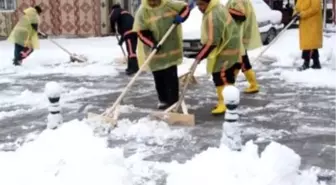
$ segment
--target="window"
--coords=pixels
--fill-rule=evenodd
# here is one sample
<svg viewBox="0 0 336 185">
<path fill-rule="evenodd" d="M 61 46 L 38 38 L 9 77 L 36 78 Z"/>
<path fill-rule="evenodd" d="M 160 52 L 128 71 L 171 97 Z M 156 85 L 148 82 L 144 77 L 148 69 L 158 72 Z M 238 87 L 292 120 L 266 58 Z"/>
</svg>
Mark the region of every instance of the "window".
<svg viewBox="0 0 336 185">
<path fill-rule="evenodd" d="M 14 11 L 16 8 L 16 0 L 0 0 L 0 12 L 3 11 Z"/>
</svg>

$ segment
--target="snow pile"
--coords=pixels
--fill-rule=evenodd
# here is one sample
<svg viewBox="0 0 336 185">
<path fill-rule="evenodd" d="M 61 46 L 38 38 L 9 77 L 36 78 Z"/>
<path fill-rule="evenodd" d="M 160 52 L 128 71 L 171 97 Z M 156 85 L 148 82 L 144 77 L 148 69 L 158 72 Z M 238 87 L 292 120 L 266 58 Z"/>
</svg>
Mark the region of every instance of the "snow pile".
<svg viewBox="0 0 336 185">
<path fill-rule="evenodd" d="M 300 83 L 308 87 L 325 87 L 334 88 L 336 87 L 335 74 L 335 70 L 325 69 L 318 70 L 310 69 L 300 72 L 299 73 L 296 69 L 292 69 L 294 70 L 282 71 L 280 75 L 280 79 L 282 79 L 288 82 L 293 83 Z"/>
<path fill-rule="evenodd" d="M 55 184 L 102 184 L 118 184 L 123 185 L 131 184 L 128 175 L 129 175 L 126 166 L 126 160 L 123 156 L 123 149 L 108 149 L 106 139 L 94 137 L 90 127 L 76 120 L 65 124 L 56 130 L 47 130 L 41 133 L 35 141 L 26 144 L 14 152 L 0 152 L 0 169 L 2 183 L 8 185 L 20 185 L 25 184 L 30 185 Z"/>
<path fill-rule="evenodd" d="M 221 148 L 211 148 L 197 155 L 192 159 L 183 164 L 177 165 L 171 168 L 167 180 L 167 185 L 183 185 L 187 184 L 200 185 L 208 184 L 215 185 L 231 184 L 238 185 L 289 185 L 293 184 L 298 185 L 318 185 L 316 174 L 308 172 L 299 173 L 300 157 L 292 150 L 283 145 L 276 143 L 269 144 L 259 158 L 258 153 L 258 146 L 249 141 L 240 153 L 229 150 L 226 146 L 221 146 Z"/>
<path fill-rule="evenodd" d="M 89 185 L 98 184 L 102 185 L 113 184 L 117 185 L 154 184 L 159 179 L 164 179 L 167 173 L 167 185 L 191 184 L 195 185 L 202 184 L 209 184 L 214 185 L 218 184 L 255 185 L 288 185 L 292 184 L 301 185 L 317 185 L 315 173 L 309 172 L 298 173 L 301 158 L 292 150 L 283 145 L 272 143 L 264 150 L 259 158 L 258 153 L 258 147 L 251 142 L 247 143 L 241 152 L 232 151 L 224 146 L 217 148 L 211 148 L 197 155 L 183 165 L 175 162 L 168 163 L 152 162 L 143 160 L 146 154 L 142 153 L 137 153 L 129 157 L 124 157 L 123 150 L 119 148 L 108 148 L 106 138 L 95 137 L 91 127 L 77 120 L 73 120 L 62 125 L 57 130 L 45 130 L 31 142 L 26 143 L 20 148 L 13 152 L 0 152 L 0 165 L 1 183 L 8 185 L 43 185 L 47 184 L 58 185 L 78 184 Z M 169 134 L 170 130 L 159 133 L 163 135 Z M 121 129 L 114 131 L 122 133 Z M 131 128 L 130 132 L 135 133 Z"/>
<path fill-rule="evenodd" d="M 186 129 L 175 129 L 171 128 L 168 124 L 162 121 L 152 121 L 146 117 L 135 121 L 131 121 L 127 119 L 125 119 L 118 121 L 118 127 L 114 129 L 111 133 L 113 138 L 125 139 L 129 139 L 134 138 L 139 142 L 146 142 L 152 144 L 164 145 L 167 140 L 174 139 L 180 139 L 188 137 L 192 137 L 188 134 Z"/>
<path fill-rule="evenodd" d="M 62 89 L 62 87 L 57 82 L 53 81 L 46 83 L 45 88 L 45 92 L 48 98 L 50 97 L 51 98 L 55 98 L 60 97 Z"/>
</svg>

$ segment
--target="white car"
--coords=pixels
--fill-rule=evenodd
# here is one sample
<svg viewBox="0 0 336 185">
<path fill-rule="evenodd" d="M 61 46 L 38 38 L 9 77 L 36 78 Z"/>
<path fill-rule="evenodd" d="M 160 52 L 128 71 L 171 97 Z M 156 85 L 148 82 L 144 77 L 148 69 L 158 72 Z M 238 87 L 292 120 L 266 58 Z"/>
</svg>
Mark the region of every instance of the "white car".
<svg viewBox="0 0 336 185">
<path fill-rule="evenodd" d="M 263 0 L 249 0 L 252 2 L 256 15 L 260 33 L 261 33 L 261 37 L 264 44 L 267 44 L 274 39 L 274 38 L 278 33 L 284 26 L 282 23 L 282 13 L 276 10 L 272 10 Z M 200 38 L 201 30 L 202 14 L 196 6 L 191 12 L 189 17 L 183 25 L 183 39 L 185 55 L 187 57 L 193 57 L 195 53 L 201 49 Z M 228 0 L 221 0 L 221 3 L 225 5 Z"/>
</svg>

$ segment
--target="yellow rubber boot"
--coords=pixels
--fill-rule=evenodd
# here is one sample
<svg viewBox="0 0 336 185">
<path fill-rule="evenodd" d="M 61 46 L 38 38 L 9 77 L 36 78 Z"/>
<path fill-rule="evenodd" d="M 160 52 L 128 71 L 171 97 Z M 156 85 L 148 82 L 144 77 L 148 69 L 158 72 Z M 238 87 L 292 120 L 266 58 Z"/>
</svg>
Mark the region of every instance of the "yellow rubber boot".
<svg viewBox="0 0 336 185">
<path fill-rule="evenodd" d="M 218 102 L 215 108 L 211 111 L 212 115 L 221 115 L 225 113 L 226 109 L 226 107 L 224 103 L 224 98 L 222 94 L 224 87 L 225 86 L 217 86 L 216 89 L 217 94 L 218 98 Z"/>
<path fill-rule="evenodd" d="M 256 77 L 254 71 L 251 69 L 244 72 L 246 78 L 250 85 L 249 87 L 244 90 L 244 94 L 245 93 L 249 94 L 256 93 L 259 91 L 259 86 L 256 80 Z"/>
</svg>

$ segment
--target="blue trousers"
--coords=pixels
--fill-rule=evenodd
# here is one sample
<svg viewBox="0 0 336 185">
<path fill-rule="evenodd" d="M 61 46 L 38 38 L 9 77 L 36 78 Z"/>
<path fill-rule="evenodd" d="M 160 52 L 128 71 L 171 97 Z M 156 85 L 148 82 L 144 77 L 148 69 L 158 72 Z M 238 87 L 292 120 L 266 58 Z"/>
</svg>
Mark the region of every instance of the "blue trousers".
<svg viewBox="0 0 336 185">
<path fill-rule="evenodd" d="M 33 49 L 31 48 L 25 47 L 18 44 L 15 44 L 14 53 L 14 61 L 18 61 L 17 62 L 22 60 L 29 56 L 33 51 Z"/>
</svg>

